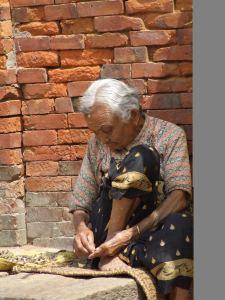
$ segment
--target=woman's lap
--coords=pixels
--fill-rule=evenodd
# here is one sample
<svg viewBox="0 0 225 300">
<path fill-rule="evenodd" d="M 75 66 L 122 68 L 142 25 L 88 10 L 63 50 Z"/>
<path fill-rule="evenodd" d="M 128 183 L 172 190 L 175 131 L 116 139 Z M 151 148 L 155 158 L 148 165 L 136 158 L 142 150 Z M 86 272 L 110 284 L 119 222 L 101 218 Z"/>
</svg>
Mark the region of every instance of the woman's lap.
<svg viewBox="0 0 225 300">
<path fill-rule="evenodd" d="M 193 245 L 192 241 L 193 235 L 193 221 L 191 215 L 180 213 L 176 213 L 169 216 L 160 223 L 155 230 L 148 230 L 140 235 L 139 238 L 129 244 L 126 248 L 120 251 L 119 257 L 133 267 L 143 267 L 148 270 L 156 280 L 157 285 L 160 292 L 165 294 L 170 293 L 172 288 L 175 286 L 188 289 L 191 283 L 192 279 Z M 107 228 L 110 217 L 113 199 L 109 196 L 112 191 L 114 196 L 126 197 L 133 201 L 137 196 L 141 199 L 140 203 L 128 221 L 128 226 L 132 227 L 150 214 L 156 207 L 156 195 L 154 192 L 150 193 L 142 192 L 139 188 L 123 190 L 119 190 L 112 188 L 109 180 L 106 177 L 103 181 L 100 197 L 92 203 L 91 221 L 95 239 L 96 247 L 105 241 L 107 234 Z M 121 171 L 125 168 L 128 172 L 136 171 L 147 174 L 149 179 L 152 176 L 151 170 L 155 170 L 156 174 L 160 171 L 155 167 L 160 165 L 155 158 L 155 153 L 149 152 L 147 148 L 138 147 L 132 151 L 128 157 L 122 162 L 119 170 L 114 162 L 110 170 L 111 174 L 111 179 L 115 177 L 120 178 Z M 92 266 L 97 267 L 99 259 L 94 259 Z M 136 167 L 134 158 L 137 156 L 137 165 Z M 114 201 L 120 201 L 119 198 Z M 135 155 L 138 151 L 139 155 Z"/>
</svg>

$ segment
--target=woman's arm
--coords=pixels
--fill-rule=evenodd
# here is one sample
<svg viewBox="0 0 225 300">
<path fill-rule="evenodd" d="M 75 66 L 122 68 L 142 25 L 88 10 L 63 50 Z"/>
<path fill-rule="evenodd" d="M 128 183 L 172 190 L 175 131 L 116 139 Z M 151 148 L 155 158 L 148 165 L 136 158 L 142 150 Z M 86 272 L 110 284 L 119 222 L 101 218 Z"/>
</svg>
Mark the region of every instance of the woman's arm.
<svg viewBox="0 0 225 300">
<path fill-rule="evenodd" d="M 186 206 L 186 192 L 179 190 L 173 190 L 168 196 L 160 206 L 148 216 L 136 225 L 128 229 L 123 230 L 125 227 L 125 221 L 131 210 L 132 204 L 131 206 L 132 200 L 130 199 L 124 199 L 116 200 L 114 206 L 114 211 L 112 208 L 111 219 L 113 216 L 113 221 L 110 228 L 110 222 L 109 225 L 109 231 L 108 236 L 105 242 L 94 251 L 89 257 L 90 258 L 101 256 L 112 256 L 116 254 L 120 248 L 126 246 L 129 242 L 138 237 L 138 235 L 148 229 L 152 229 L 158 225 L 158 223 L 169 215 L 183 210 Z M 125 205 L 129 204 L 129 208 Z"/>
</svg>

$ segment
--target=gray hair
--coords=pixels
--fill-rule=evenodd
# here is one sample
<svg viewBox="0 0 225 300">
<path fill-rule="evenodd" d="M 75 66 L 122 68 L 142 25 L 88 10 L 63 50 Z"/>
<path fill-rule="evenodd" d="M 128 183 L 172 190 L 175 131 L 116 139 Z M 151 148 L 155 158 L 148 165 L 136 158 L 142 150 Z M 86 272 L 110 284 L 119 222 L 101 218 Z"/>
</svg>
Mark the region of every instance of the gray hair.
<svg viewBox="0 0 225 300">
<path fill-rule="evenodd" d="M 93 105 L 97 102 L 105 104 L 109 106 L 112 112 L 120 116 L 126 123 L 130 118 L 130 114 L 133 109 L 138 110 L 141 108 L 139 103 L 140 99 L 140 95 L 138 94 L 137 90 L 129 86 L 123 82 L 115 79 L 101 79 L 92 83 L 80 99 L 77 107 L 79 111 L 85 114 L 89 114 Z"/>
</svg>

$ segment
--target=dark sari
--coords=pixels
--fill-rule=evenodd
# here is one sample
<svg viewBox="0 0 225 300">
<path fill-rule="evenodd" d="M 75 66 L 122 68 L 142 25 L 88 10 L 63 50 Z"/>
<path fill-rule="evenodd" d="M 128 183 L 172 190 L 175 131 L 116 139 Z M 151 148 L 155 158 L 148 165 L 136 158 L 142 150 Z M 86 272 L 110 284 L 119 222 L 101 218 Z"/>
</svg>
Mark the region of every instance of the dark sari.
<svg viewBox="0 0 225 300">
<path fill-rule="evenodd" d="M 129 243 L 128 246 L 120 250 L 119 257 L 128 264 L 133 267 L 143 267 L 148 270 L 152 274 L 156 281 L 157 288 L 160 293 L 166 294 L 170 293 L 173 287 L 180 287 L 185 289 L 189 289 L 192 281 L 193 271 L 193 222 L 191 214 L 184 211 L 183 212 L 171 214 L 158 224 L 157 228 L 153 230 L 147 230 L 139 235 L 137 239 Z M 99 196 L 93 203 L 90 219 L 97 247 L 105 241 L 107 234 L 107 227 L 111 213 L 113 199 L 129 198 L 131 199 L 140 198 L 140 203 L 128 221 L 127 226 L 131 227 L 147 217 L 157 206 L 157 201 L 158 191 L 157 187 L 160 180 L 160 158 L 157 150 L 153 148 L 149 148 L 145 145 L 139 145 L 132 148 L 121 162 L 118 165 L 113 157 L 111 161 L 109 172 L 103 176 Z M 96 258 L 91 261 L 91 268 L 97 268 L 100 259 Z"/>
</svg>

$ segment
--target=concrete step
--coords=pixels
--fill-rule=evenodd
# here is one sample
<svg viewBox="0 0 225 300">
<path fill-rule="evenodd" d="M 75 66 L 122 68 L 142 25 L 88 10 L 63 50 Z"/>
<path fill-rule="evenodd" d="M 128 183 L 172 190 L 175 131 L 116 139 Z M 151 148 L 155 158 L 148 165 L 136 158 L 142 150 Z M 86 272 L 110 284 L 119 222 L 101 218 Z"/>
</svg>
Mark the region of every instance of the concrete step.
<svg viewBox="0 0 225 300">
<path fill-rule="evenodd" d="M 66 277 L 57 275 L 25 273 L 21 273 L 19 274 L 5 276 L 0 278 L 0 299 L 21 300 L 76 300 L 85 300 L 89 299 L 96 300 L 114 300 L 118 299 L 131 300 L 144 299 L 142 292 L 137 286 L 136 282 L 132 279 L 124 278 L 117 278 L 113 277 L 107 278 L 104 277 L 87 279 L 79 279 Z"/>
<path fill-rule="evenodd" d="M 6 272 L 0 272 L 0 300 L 61 300 L 123 300 L 144 300 L 145 298 L 141 289 L 137 284 L 134 279 L 121 277 L 107 277 L 87 278 L 81 279 L 49 274 L 26 273 L 14 274 L 10 275 Z M 30 253 L 34 253 L 46 251 L 56 252 L 60 249 L 37 247 L 31 245 L 27 245 L 22 247 L 18 247 L 0 248 L 0 250 L 7 249 L 15 254 L 21 255 Z M 160 298 L 157 300 L 162 300 L 165 298 Z"/>
</svg>

